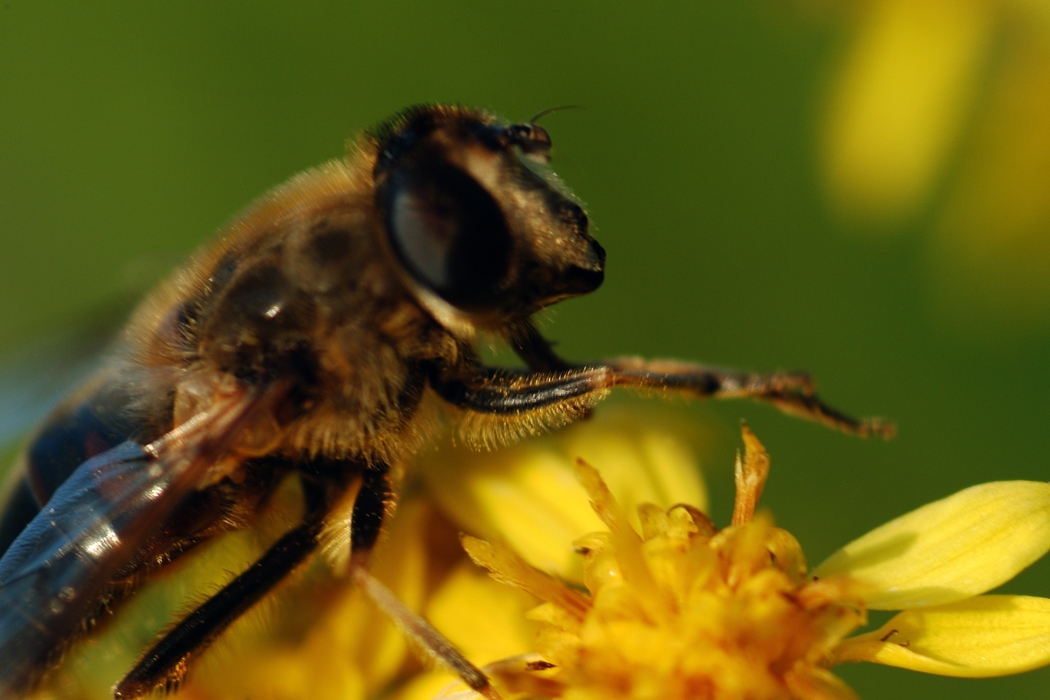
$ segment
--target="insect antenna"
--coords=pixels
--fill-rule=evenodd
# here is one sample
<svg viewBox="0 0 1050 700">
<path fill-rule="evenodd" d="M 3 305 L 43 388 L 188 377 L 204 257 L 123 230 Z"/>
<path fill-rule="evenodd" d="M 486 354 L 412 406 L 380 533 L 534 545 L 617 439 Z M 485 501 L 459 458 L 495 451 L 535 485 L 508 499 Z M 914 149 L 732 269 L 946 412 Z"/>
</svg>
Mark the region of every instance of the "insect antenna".
<svg viewBox="0 0 1050 700">
<path fill-rule="evenodd" d="M 567 110 L 576 109 L 585 110 L 586 108 L 580 105 L 571 104 L 567 105 L 563 105 L 550 108 L 543 110 L 532 117 L 527 123 L 534 124 L 540 119 L 552 113 Z"/>
</svg>

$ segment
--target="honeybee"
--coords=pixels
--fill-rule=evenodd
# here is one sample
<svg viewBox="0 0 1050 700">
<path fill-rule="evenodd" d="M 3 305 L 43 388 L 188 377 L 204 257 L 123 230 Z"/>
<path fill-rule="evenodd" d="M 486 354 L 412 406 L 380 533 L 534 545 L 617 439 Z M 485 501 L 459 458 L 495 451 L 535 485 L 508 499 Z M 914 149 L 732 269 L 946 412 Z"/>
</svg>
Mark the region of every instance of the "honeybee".
<svg viewBox="0 0 1050 700">
<path fill-rule="evenodd" d="M 228 626 L 315 552 L 324 528 L 349 527 L 353 578 L 385 609 L 482 692 L 487 681 L 429 628 L 395 603 L 368 573 L 367 559 L 395 497 L 399 470 L 434 431 L 436 410 L 452 414 L 469 441 L 487 446 L 577 421 L 614 387 L 670 392 L 698 398 L 750 397 L 850 433 L 888 435 L 892 426 L 876 419 L 854 420 L 819 401 L 804 373 L 751 374 L 674 361 L 616 360 L 575 365 L 560 358 L 531 321 L 536 312 L 561 300 L 592 292 L 603 282 L 605 252 L 588 231 L 588 216 L 569 190 L 547 169 L 552 139 L 535 121 L 510 124 L 481 109 L 444 105 L 411 107 L 361 136 L 345 159 L 302 173 L 258 200 L 134 313 L 121 346 L 103 369 L 49 417 L 24 450 L 23 469 L 10 485 L 0 528 L 0 697 L 14 697 L 35 685 L 82 630 L 89 629 L 147 578 L 198 545 L 228 530 L 253 526 L 253 512 L 287 476 L 301 481 L 302 520 L 231 582 L 169 629 L 114 688 L 115 698 L 134 698 L 178 684 L 191 662 Z M 479 357 L 478 338 L 502 338 L 524 362 L 526 369 L 488 368 Z"/>
</svg>

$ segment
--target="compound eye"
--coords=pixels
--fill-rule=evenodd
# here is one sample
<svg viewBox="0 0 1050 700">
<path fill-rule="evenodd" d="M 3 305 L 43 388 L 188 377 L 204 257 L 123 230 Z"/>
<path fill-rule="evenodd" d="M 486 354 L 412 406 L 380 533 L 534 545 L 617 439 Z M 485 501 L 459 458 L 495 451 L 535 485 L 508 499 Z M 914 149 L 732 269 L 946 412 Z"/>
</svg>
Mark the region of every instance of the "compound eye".
<svg viewBox="0 0 1050 700">
<path fill-rule="evenodd" d="M 494 310 L 504 301 L 510 267 L 512 240 L 503 212 L 494 199 L 474 178 L 458 168 L 437 158 L 403 166 L 392 173 L 385 192 L 386 225 L 391 245 L 401 261 L 415 278 L 454 306 L 467 311 Z"/>
</svg>

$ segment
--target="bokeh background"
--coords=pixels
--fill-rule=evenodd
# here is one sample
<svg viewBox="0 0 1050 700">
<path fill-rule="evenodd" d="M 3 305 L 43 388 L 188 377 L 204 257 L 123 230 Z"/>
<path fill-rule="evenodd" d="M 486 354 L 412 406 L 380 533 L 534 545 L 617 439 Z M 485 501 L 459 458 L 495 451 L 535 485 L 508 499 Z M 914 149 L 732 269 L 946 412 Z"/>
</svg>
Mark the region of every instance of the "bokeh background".
<svg viewBox="0 0 1050 700">
<path fill-rule="evenodd" d="M 555 168 L 586 202 L 608 257 L 607 283 L 593 296 L 563 304 L 545 326 L 566 356 L 578 360 L 626 353 L 687 358 L 752 369 L 811 369 L 828 400 L 853 412 L 891 416 L 900 433 L 891 443 L 852 439 L 751 404 L 676 405 L 704 425 L 703 457 L 717 522 L 730 515 L 732 458 L 740 418 L 750 423 L 775 459 L 764 503 L 798 536 L 814 563 L 871 526 L 974 483 L 1005 479 L 1047 480 L 1050 429 L 1050 10 L 1039 0 L 753 0 L 640 4 L 585 2 L 185 3 L 178 7 L 118 1 L 101 8 L 6 0 L 0 8 L 0 350 L 10 354 L 94 316 L 160 276 L 254 197 L 301 169 L 340 155 L 346 137 L 406 105 L 427 100 L 486 105 L 515 120 L 564 103 L 586 106 L 544 118 L 555 142 Z M 864 698 L 1044 698 L 1050 671 L 987 681 L 944 679 L 879 667 L 838 668 Z M 1050 597 L 1050 561 L 1035 565 L 1004 589 Z"/>
</svg>

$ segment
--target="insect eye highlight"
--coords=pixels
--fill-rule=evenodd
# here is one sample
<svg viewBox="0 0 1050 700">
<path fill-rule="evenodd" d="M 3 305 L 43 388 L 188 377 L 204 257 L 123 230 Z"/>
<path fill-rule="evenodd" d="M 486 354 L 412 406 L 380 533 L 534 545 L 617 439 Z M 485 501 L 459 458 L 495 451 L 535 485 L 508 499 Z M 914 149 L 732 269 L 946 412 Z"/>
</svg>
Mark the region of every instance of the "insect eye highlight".
<svg viewBox="0 0 1050 700">
<path fill-rule="evenodd" d="M 512 248 L 512 239 L 503 212 L 492 196 L 472 177 L 462 170 L 439 158 L 429 158 L 399 168 L 392 172 L 384 192 L 387 235 L 397 256 L 415 278 L 453 305 L 467 311 L 484 311 L 498 308 L 506 295 Z"/>
</svg>

